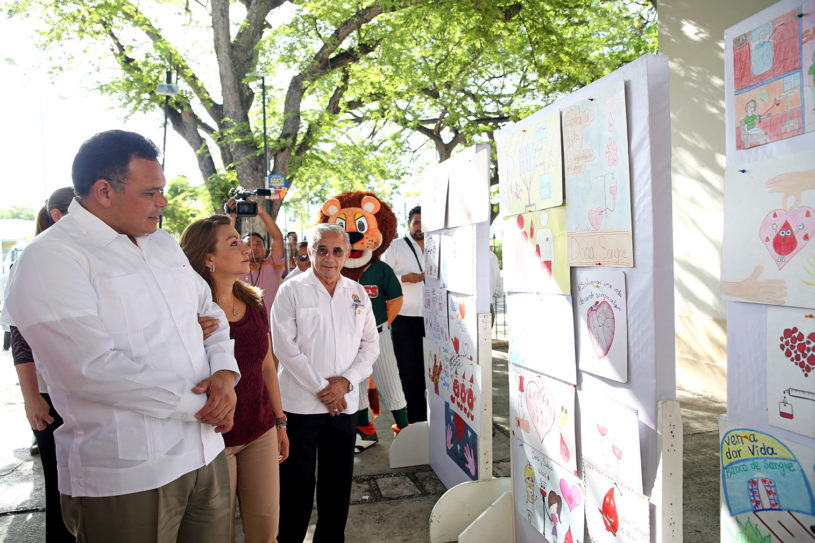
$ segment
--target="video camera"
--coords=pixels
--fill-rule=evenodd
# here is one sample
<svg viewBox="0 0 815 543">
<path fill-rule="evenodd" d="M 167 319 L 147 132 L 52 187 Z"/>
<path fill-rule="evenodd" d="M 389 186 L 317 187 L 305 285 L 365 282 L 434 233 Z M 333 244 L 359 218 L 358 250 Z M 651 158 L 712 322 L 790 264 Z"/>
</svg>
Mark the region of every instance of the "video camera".
<svg viewBox="0 0 815 543">
<path fill-rule="evenodd" d="M 236 200 L 234 213 L 239 217 L 253 217 L 257 215 L 258 203 L 245 200 L 251 196 L 258 196 L 267 197 L 271 195 L 270 189 L 258 189 L 250 191 L 240 186 L 230 189 L 230 197 Z M 229 213 L 230 209 L 225 211 Z"/>
</svg>

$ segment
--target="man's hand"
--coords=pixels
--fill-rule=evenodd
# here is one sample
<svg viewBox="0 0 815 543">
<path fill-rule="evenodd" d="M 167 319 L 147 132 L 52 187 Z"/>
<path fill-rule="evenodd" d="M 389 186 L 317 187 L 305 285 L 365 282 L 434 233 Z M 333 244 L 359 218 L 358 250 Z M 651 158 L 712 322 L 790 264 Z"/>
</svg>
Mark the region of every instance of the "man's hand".
<svg viewBox="0 0 815 543">
<path fill-rule="evenodd" d="M 277 429 L 277 437 L 278 443 L 279 457 L 278 462 L 281 463 L 288 458 L 289 454 L 289 439 L 285 428 Z"/>
<path fill-rule="evenodd" d="M 26 399 L 24 403 L 26 415 L 32 429 L 39 431 L 45 430 L 47 425 L 54 422 L 54 418 L 50 416 L 50 408 L 48 404 L 39 393 L 29 399 Z"/>
<path fill-rule="evenodd" d="M 217 330 L 218 326 L 218 319 L 214 317 L 204 316 L 198 315 L 198 322 L 202 329 L 203 335 L 203 339 L 205 340 L 213 333 Z"/>
<path fill-rule="evenodd" d="M 203 408 L 196 413 L 195 417 L 204 423 L 214 426 L 217 433 L 225 433 L 230 431 L 233 425 L 233 420 L 236 403 L 235 384 L 235 374 L 228 370 L 218 370 L 212 376 L 201 381 L 192 391 L 197 394 L 207 393 L 208 398 Z"/>
<path fill-rule="evenodd" d="M 419 283 L 425 280 L 425 273 L 410 273 L 402 276 L 402 282 L 409 283 Z"/>
<path fill-rule="evenodd" d="M 318 398 L 327 408 L 330 414 L 334 416 L 341 414 L 347 406 L 344 396 L 348 391 L 349 382 L 345 377 L 328 377 L 329 384 L 317 394 Z"/>
</svg>

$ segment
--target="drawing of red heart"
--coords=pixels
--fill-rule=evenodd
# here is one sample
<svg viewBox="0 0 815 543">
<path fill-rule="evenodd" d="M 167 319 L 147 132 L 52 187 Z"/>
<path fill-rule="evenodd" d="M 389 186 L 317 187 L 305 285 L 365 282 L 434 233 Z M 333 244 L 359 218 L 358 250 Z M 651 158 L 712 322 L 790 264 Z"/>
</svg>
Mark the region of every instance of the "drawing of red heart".
<svg viewBox="0 0 815 543">
<path fill-rule="evenodd" d="M 578 485 L 570 486 L 565 479 L 561 479 L 559 484 L 561 493 L 568 506 L 570 511 L 580 504 L 582 500 L 580 490 Z"/>
<path fill-rule="evenodd" d="M 466 308 L 465 303 L 461 302 L 460 304 L 459 302 L 459 313 L 463 322 L 464 319 L 466 314 Z"/>
<path fill-rule="evenodd" d="M 532 423 L 541 442 L 541 444 L 553 425 L 555 415 L 554 400 L 549 390 L 544 387 L 538 385 L 537 381 L 529 381 L 526 385 L 526 403 Z"/>
<path fill-rule="evenodd" d="M 612 444 L 612 451 L 614 455 L 617 459 L 618 461 L 621 460 L 622 453 L 622 449 L 616 445 Z"/>
<path fill-rule="evenodd" d="M 561 455 L 564 461 L 565 462 L 569 462 L 570 456 L 570 452 L 567 444 L 564 439 L 562 433 L 560 436 L 560 449 Z"/>
<path fill-rule="evenodd" d="M 809 243 L 815 233 L 815 210 L 807 206 L 802 206 L 788 211 L 779 208 L 769 212 L 762 222 L 759 230 L 759 234 L 762 242 L 774 260 L 777 267 L 780 270 Z"/>
<path fill-rule="evenodd" d="M 460 341 L 458 337 L 454 337 L 453 336 L 452 341 L 456 354 L 458 354 L 459 350 Z"/>
<path fill-rule="evenodd" d="M 785 357 L 791 361 L 795 366 L 799 367 L 806 378 L 815 367 L 815 331 L 806 335 L 796 327 L 784 329 L 783 333 L 780 337 L 780 342 L 779 346 Z"/>
<path fill-rule="evenodd" d="M 590 209 L 588 212 L 588 218 L 589 222 L 594 230 L 599 230 L 602 223 L 602 218 L 600 208 L 595 209 Z"/>
<path fill-rule="evenodd" d="M 462 440 L 465 431 L 466 425 L 465 421 L 456 413 L 454 411 L 454 424 L 457 438 L 459 442 Z"/>
<path fill-rule="evenodd" d="M 604 358 L 608 353 L 613 342 L 615 330 L 615 317 L 611 305 L 606 301 L 596 302 L 587 310 L 587 327 L 593 348 L 598 358 Z"/>
<path fill-rule="evenodd" d="M 608 431 L 607 427 L 600 426 L 598 423 L 596 426 L 598 431 L 601 436 L 601 437 L 605 436 Z"/>
</svg>

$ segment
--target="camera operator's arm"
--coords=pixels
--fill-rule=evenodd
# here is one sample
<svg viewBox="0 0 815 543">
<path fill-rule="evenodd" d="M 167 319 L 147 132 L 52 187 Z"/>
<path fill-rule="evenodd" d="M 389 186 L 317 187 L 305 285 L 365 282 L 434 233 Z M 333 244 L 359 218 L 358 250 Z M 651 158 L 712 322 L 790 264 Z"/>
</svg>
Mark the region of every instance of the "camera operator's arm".
<svg viewBox="0 0 815 543">
<path fill-rule="evenodd" d="M 284 240 L 282 232 L 277 225 L 274 219 L 266 212 L 264 202 L 258 202 L 258 216 L 266 227 L 271 239 L 271 250 L 282 260 L 284 257 Z"/>
<path fill-rule="evenodd" d="M 224 205 L 224 211 L 229 217 L 231 222 L 231 226 L 235 227 L 237 217 L 236 210 L 236 201 L 234 198 L 230 198 Z"/>
</svg>

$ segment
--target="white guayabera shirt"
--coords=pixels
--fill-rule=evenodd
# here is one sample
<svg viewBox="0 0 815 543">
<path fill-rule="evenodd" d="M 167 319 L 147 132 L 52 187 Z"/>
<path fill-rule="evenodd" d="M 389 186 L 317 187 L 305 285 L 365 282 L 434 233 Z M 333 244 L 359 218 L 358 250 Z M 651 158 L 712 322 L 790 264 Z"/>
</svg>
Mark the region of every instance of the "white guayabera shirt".
<svg viewBox="0 0 815 543">
<path fill-rule="evenodd" d="M 206 402 L 206 395 L 193 394 L 192 387 L 222 368 L 239 374 L 227 321 L 222 311 L 213 303 L 210 288 L 191 267 L 177 243 L 164 231 L 137 238 L 138 246 L 73 201 L 68 215 L 33 241 L 15 266 L 5 310 L 29 343 L 57 411 L 65 422 L 55 433 L 60 492 L 72 496 L 112 496 L 157 488 L 211 462 L 224 448 L 222 437 L 211 426 L 198 422 L 193 416 Z M 205 341 L 196 314 L 218 317 L 220 327 Z"/>
</svg>

